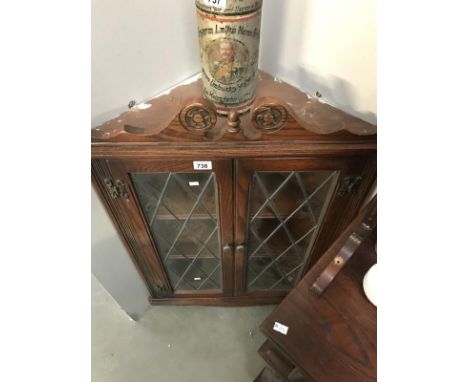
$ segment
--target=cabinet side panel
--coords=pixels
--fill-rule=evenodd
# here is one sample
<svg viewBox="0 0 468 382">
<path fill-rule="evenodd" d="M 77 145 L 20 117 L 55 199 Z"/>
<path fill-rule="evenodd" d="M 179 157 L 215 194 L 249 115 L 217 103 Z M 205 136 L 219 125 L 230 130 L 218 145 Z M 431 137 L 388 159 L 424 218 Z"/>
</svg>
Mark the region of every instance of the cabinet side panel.
<svg viewBox="0 0 468 382">
<path fill-rule="evenodd" d="M 331 203 L 332 207 L 328 212 L 319 233 L 319 238 L 303 270 L 302 276 L 316 263 L 329 247 L 345 229 L 358 212 L 376 179 L 376 153 L 365 156 L 350 158 L 348 164 L 348 168 L 342 173 L 338 184 L 338 188 L 342 186 L 346 176 L 358 176 L 362 177 L 362 181 L 356 192 L 348 195 L 342 196 L 335 195 L 334 199 Z"/>
<path fill-rule="evenodd" d="M 141 258 L 137 254 L 138 252 L 134 246 L 135 241 L 130 230 L 126 229 L 127 225 L 121 218 L 121 216 L 116 205 L 106 190 L 103 182 L 105 178 L 111 176 L 106 170 L 105 164 L 100 160 L 92 160 L 92 179 L 94 188 L 98 195 L 114 225 L 132 260 L 150 293 L 150 297 L 156 297 L 156 291 L 151 282 L 152 275 L 148 272 L 147 268 Z"/>
</svg>

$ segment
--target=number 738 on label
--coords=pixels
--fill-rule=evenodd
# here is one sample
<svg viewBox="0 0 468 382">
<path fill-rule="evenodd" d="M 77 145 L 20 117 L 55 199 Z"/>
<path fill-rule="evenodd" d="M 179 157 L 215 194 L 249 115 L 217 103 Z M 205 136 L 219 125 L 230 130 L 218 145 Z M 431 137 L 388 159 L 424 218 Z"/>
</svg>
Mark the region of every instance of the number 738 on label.
<svg viewBox="0 0 468 382">
<path fill-rule="evenodd" d="M 212 168 L 212 161 L 193 161 L 193 166 L 194 170 L 211 170 Z"/>
</svg>

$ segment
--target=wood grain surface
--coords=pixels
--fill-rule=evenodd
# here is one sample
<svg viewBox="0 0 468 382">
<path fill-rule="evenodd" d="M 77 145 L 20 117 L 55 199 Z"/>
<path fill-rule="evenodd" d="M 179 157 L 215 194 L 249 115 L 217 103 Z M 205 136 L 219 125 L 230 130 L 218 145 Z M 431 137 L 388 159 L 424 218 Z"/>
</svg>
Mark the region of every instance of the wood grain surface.
<svg viewBox="0 0 468 382">
<path fill-rule="evenodd" d="M 317 298 L 311 291 L 311 286 L 316 278 L 308 273 L 298 285 L 267 318 L 261 325 L 261 329 L 271 343 L 281 354 L 285 354 L 292 366 L 299 368 L 306 377 L 305 381 L 335 382 L 376 381 L 377 358 L 377 309 L 367 300 L 362 289 L 362 280 L 365 273 L 376 261 L 376 255 L 373 247 L 376 237 L 372 235 L 370 239 L 365 241 L 322 296 Z M 276 321 L 290 328 L 286 336 L 272 329 Z"/>
</svg>

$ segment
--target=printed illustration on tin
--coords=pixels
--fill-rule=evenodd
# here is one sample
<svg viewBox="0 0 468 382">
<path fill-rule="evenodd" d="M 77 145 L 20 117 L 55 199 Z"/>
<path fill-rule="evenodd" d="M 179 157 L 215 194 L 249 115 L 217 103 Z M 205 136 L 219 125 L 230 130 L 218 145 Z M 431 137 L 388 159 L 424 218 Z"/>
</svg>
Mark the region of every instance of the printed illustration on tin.
<svg viewBox="0 0 468 382">
<path fill-rule="evenodd" d="M 209 67 L 210 73 L 214 79 L 222 84 L 227 85 L 235 84 L 243 80 L 248 73 L 249 54 L 247 48 L 242 42 L 229 38 L 221 38 L 211 42 L 207 50 Z"/>
</svg>

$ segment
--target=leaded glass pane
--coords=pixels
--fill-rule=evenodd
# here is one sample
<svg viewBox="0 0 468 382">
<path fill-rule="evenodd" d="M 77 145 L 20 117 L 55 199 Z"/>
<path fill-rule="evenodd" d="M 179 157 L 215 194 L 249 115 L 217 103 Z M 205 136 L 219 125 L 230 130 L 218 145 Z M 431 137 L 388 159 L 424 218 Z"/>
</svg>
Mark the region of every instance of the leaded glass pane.
<svg viewBox="0 0 468 382">
<path fill-rule="evenodd" d="M 135 173 L 131 175 L 138 198 L 147 222 L 173 288 L 175 291 L 188 290 L 222 290 L 222 280 L 217 202 L 215 173 L 202 173 Z"/>
<path fill-rule="evenodd" d="M 306 172 L 254 172 L 250 197 L 249 221 L 247 247 L 247 290 L 289 290 L 294 286 L 301 271 L 309 249 L 315 239 L 321 219 L 326 209 L 337 179 L 337 171 L 310 171 Z"/>
</svg>

